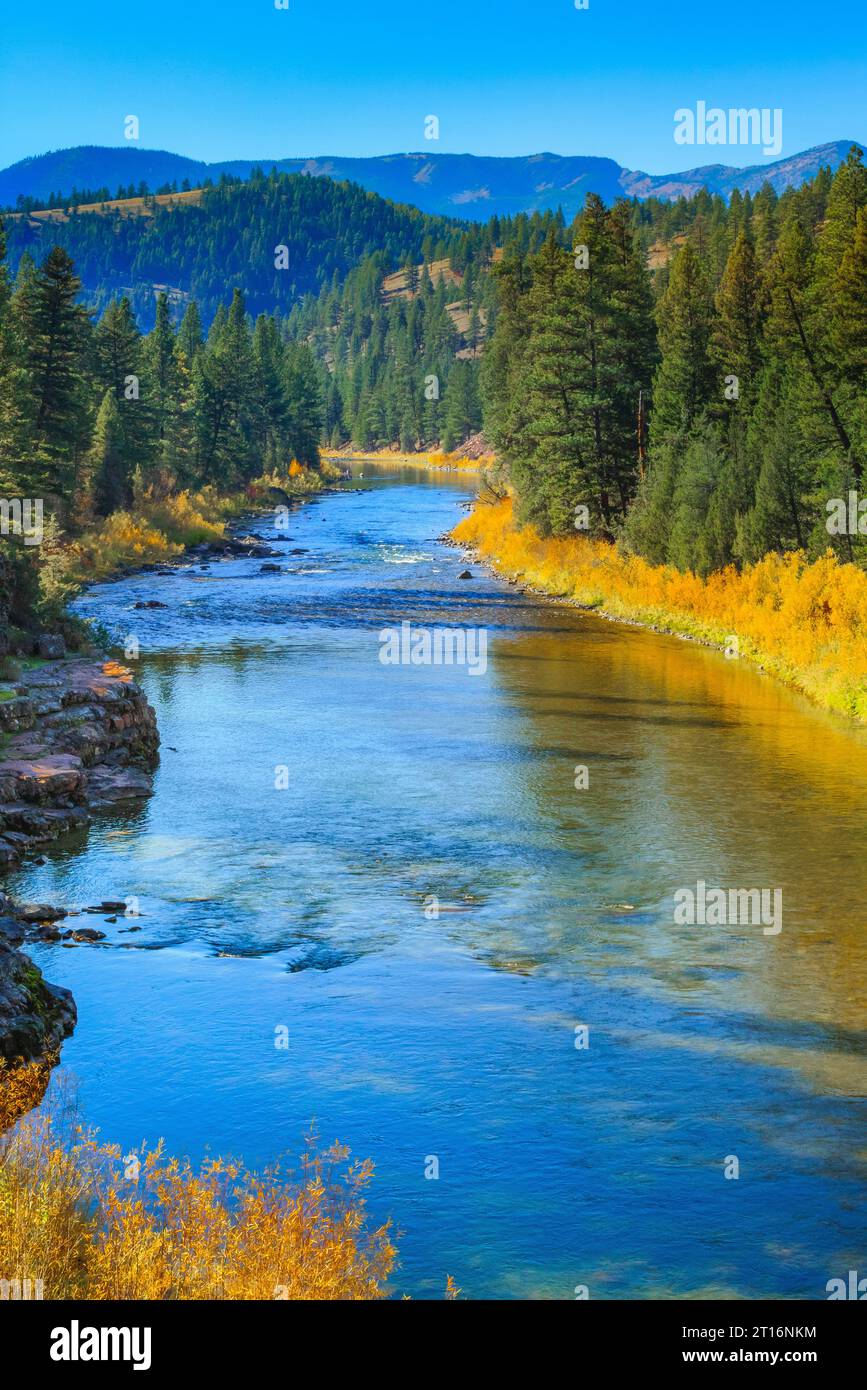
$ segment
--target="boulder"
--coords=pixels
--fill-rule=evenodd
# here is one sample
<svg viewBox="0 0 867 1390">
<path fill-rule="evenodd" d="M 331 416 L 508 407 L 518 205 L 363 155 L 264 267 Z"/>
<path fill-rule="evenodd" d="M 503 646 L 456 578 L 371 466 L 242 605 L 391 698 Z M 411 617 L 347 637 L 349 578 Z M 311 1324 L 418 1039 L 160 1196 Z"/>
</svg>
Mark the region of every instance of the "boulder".
<svg viewBox="0 0 867 1390">
<path fill-rule="evenodd" d="M 20 862 L 21 856 L 21 851 L 4 837 L 0 836 L 0 871 L 15 867 Z"/>
<path fill-rule="evenodd" d="M 47 660 L 62 660 L 66 654 L 65 642 L 61 634 L 41 634 L 37 639 L 37 656 Z"/>
<path fill-rule="evenodd" d="M 25 940 L 25 929 L 20 922 L 11 917 L 0 917 L 0 943 L 13 947 L 20 945 Z"/>
<path fill-rule="evenodd" d="M 0 937 L 0 1054 L 6 1058 L 31 1060 L 56 1047 L 73 1030 L 76 1020 L 76 1009 L 72 996 L 68 990 L 47 983 L 38 967 L 25 955 L 7 944 Z"/>
<path fill-rule="evenodd" d="M 16 682 L 21 680 L 23 669 L 19 661 L 12 657 L 4 654 L 0 659 L 0 679 L 5 681 Z"/>
<path fill-rule="evenodd" d="M 5 799 L 7 781 L 11 781 L 12 798 L 38 803 L 43 803 L 62 798 L 77 801 L 84 800 L 86 778 L 80 758 L 66 754 L 44 754 L 36 745 L 20 750 L 28 755 L 22 758 L 12 758 L 0 764 L 0 781 Z"/>
<path fill-rule="evenodd" d="M 63 919 L 68 915 L 66 910 L 43 904 L 28 904 L 17 909 L 16 917 L 27 923 L 50 923 Z"/>
<path fill-rule="evenodd" d="M 90 770 L 88 786 L 88 799 L 92 808 L 97 809 L 113 806 L 117 803 L 149 796 L 153 788 L 153 780 L 149 774 L 137 768 L 100 765 Z"/>
</svg>

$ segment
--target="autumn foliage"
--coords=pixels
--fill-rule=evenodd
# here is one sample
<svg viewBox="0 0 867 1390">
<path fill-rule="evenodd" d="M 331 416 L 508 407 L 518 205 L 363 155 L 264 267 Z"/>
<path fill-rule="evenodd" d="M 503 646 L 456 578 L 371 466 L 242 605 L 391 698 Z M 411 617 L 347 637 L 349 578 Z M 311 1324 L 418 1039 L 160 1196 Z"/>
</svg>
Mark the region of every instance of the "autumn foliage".
<svg viewBox="0 0 867 1390">
<path fill-rule="evenodd" d="M 454 540 L 474 548 L 502 574 L 518 577 L 538 589 L 619 618 L 655 626 L 724 647 L 734 635 L 738 640 L 739 654 L 794 685 L 825 706 L 867 720 L 867 572 L 830 554 L 809 563 L 802 552 L 769 553 L 759 562 L 740 571 L 730 566 L 705 578 L 666 565 L 655 566 L 608 543 L 582 537 L 544 538 L 530 525 L 518 530 L 510 497 L 489 505 L 480 504 L 454 529 Z"/>
<path fill-rule="evenodd" d="M 439 451 L 434 451 L 427 456 L 427 461 L 432 468 L 458 471 L 479 472 L 482 468 L 486 460 L 477 458 L 471 458 L 457 451 L 450 453 Z"/>
<path fill-rule="evenodd" d="M 42 1281 L 45 1299 L 361 1300 L 382 1298 L 395 1256 L 388 1225 L 369 1227 L 363 1194 L 372 1176 L 371 1162 L 351 1163 L 346 1148 L 335 1145 L 319 1153 L 311 1144 L 294 1179 L 274 1168 L 261 1177 L 222 1157 L 209 1160 L 199 1168 L 164 1154 L 162 1144 L 127 1155 L 73 1124 L 61 1104 L 25 1113 L 42 1098 L 49 1070 L 48 1062 L 12 1067 L 0 1063 L 0 1133 L 0 1279 Z"/>
</svg>

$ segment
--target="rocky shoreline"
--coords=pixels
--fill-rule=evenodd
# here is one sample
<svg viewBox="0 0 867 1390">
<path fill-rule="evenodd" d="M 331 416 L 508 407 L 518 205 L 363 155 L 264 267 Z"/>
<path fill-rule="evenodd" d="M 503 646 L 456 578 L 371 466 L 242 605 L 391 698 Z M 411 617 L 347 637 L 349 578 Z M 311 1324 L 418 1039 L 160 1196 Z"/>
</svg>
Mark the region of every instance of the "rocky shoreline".
<svg viewBox="0 0 867 1390">
<path fill-rule="evenodd" d="M 67 657 L 61 637 L 44 635 L 22 649 L 26 653 L 0 687 L 0 876 L 17 867 L 25 856 L 39 851 L 65 833 L 87 827 L 94 813 L 148 797 L 152 789 L 152 774 L 159 762 L 159 739 L 155 713 L 126 666 L 98 655 Z M 70 945 L 100 941 L 105 934 L 91 927 L 69 925 L 70 911 L 43 904 L 17 905 L 0 892 L 0 1057 L 27 1060 L 56 1050 L 76 1024 L 76 1006 L 69 991 L 47 983 L 38 967 L 19 948 L 29 942 L 57 941 Z M 239 558 L 269 561 L 285 558 L 291 537 L 279 533 L 269 538 L 235 533 L 244 526 L 243 516 L 228 525 L 223 538 L 187 546 L 183 556 L 165 563 L 121 567 L 108 577 L 111 581 L 145 573 L 170 576 L 182 568 Z M 111 921 L 125 910 L 125 903 L 105 902 L 80 910 L 101 913 Z M 274 500 L 295 509 L 302 501 L 274 489 Z M 159 600 L 145 600 L 135 607 L 165 607 Z M 281 566 L 264 562 L 263 570 L 278 570 Z M 268 514 L 251 509 L 245 517 Z M 287 554 L 307 553 L 298 547 Z"/>
<path fill-rule="evenodd" d="M 127 668 L 109 659 L 90 657 L 61 658 L 22 670 L 0 703 L 0 873 L 15 868 L 26 854 L 39 850 L 68 831 L 88 826 L 93 813 L 149 796 L 159 756 L 159 738 L 154 711 Z M 27 940 L 98 940 L 102 934 L 89 928 L 61 929 L 57 924 L 67 912 L 39 904 L 19 907 L 0 894 L 0 1056 L 30 1058 L 56 1048 L 74 1026 L 77 1013 L 70 992 L 45 982 L 40 970 L 18 948 Z M 118 904 L 101 904 L 101 909 L 118 908 Z"/>
</svg>

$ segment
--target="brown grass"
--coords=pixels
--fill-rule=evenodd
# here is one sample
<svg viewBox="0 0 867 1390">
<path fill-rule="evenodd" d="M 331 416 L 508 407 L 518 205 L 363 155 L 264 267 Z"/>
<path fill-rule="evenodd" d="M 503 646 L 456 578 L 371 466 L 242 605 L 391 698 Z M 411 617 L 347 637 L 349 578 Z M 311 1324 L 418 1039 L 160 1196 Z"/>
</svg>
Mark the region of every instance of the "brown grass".
<svg viewBox="0 0 867 1390">
<path fill-rule="evenodd" d="M 153 204 L 164 207 L 200 204 L 205 190 L 200 188 L 180 192 L 122 199 L 110 199 L 104 202 L 76 205 L 75 210 L 77 214 L 107 215 L 115 212 L 128 217 L 153 217 Z M 5 220 L 19 220 L 24 217 L 32 223 L 48 223 L 67 222 L 69 218 L 64 207 L 20 213 L 4 213 Z"/>
<path fill-rule="evenodd" d="M 401 270 L 385 276 L 382 283 L 382 294 L 386 301 L 396 297 L 409 299 L 415 297 L 410 291 L 406 270 Z M 458 272 L 453 270 L 448 259 L 440 259 L 428 263 L 428 271 L 434 287 L 442 280 L 448 284 L 460 286 L 464 277 Z M 421 263 L 415 267 L 420 279 L 425 263 Z"/>
</svg>

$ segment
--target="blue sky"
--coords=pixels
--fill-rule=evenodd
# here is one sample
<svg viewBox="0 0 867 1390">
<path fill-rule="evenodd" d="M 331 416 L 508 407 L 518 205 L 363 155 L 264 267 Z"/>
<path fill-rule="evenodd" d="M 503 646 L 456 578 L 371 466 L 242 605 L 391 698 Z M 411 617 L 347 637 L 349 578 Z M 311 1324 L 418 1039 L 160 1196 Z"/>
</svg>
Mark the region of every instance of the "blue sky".
<svg viewBox="0 0 867 1390">
<path fill-rule="evenodd" d="M 867 22 L 864 1 L 720 0 L 719 4 L 642 0 L 589 0 L 589 10 L 577 11 L 570 0 L 288 0 L 288 10 L 276 10 L 273 0 L 84 0 L 43 0 L 9 9 L 0 43 L 0 167 L 29 155 L 77 144 L 123 145 L 123 117 L 138 115 L 141 147 L 162 148 L 203 159 L 333 154 L 366 155 L 418 149 L 486 154 L 557 153 L 607 155 L 632 168 L 660 173 L 711 162 L 762 163 L 761 151 L 751 148 L 684 149 L 673 142 L 673 111 L 697 104 L 782 108 L 784 156 L 833 138 L 867 139 Z M 424 117 L 439 116 L 440 140 L 424 141 Z"/>
</svg>

